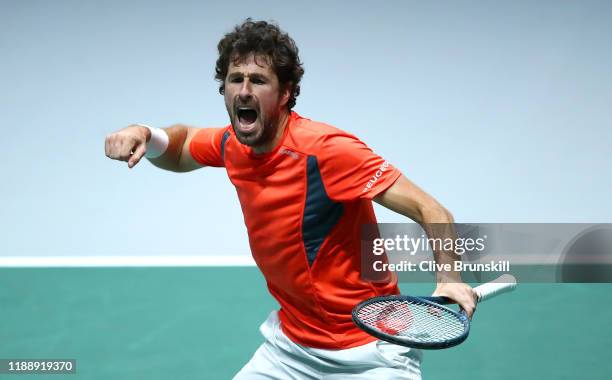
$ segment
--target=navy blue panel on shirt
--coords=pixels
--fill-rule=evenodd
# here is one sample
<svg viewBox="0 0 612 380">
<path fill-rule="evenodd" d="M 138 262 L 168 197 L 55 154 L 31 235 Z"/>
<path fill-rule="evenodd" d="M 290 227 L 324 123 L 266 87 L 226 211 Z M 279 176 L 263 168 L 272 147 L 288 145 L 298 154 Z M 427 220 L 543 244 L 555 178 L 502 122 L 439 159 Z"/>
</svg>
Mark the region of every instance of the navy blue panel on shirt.
<svg viewBox="0 0 612 380">
<path fill-rule="evenodd" d="M 316 258 L 321 245 L 329 233 L 339 220 L 343 212 L 343 207 L 342 203 L 333 202 L 328 196 L 324 187 L 317 161 L 315 156 L 308 156 L 307 163 L 307 188 L 306 201 L 303 218 L 303 238 L 307 256 L 310 265 L 311 267 Z"/>
<path fill-rule="evenodd" d="M 221 159 L 222 163 L 224 161 L 225 145 L 226 142 L 230 135 L 230 131 L 226 131 L 222 137 L 221 144 Z"/>
</svg>

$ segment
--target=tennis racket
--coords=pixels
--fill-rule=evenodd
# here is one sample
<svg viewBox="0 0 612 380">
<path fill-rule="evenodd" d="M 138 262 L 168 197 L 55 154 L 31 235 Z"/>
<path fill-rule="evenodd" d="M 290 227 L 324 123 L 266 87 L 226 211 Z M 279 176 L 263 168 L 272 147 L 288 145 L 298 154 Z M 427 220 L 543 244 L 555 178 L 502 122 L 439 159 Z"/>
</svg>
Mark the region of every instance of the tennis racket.
<svg viewBox="0 0 612 380">
<path fill-rule="evenodd" d="M 352 316 L 354 323 L 364 331 L 377 338 L 398 345 L 422 349 L 441 349 L 456 346 L 467 339 L 470 329 L 470 321 L 463 310 L 456 311 L 443 305 L 451 304 L 455 302 L 445 297 L 417 297 L 402 295 L 384 296 L 371 298 L 360 303 L 353 309 Z M 517 280 L 511 275 L 505 274 L 493 281 L 473 288 L 477 295 L 477 302 L 481 302 L 515 289 Z"/>
</svg>

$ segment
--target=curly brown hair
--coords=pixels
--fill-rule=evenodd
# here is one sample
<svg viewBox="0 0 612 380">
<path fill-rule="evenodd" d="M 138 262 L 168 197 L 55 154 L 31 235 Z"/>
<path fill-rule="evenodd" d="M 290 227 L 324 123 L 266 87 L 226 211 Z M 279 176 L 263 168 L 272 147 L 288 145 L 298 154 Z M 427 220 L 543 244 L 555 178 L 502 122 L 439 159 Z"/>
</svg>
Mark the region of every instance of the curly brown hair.
<svg viewBox="0 0 612 380">
<path fill-rule="evenodd" d="M 281 85 L 291 84 L 291 95 L 287 104 L 288 111 L 292 109 L 296 103 L 296 99 L 300 92 L 300 81 L 304 73 L 298 54 L 298 49 L 293 39 L 286 33 L 281 30 L 277 24 L 261 21 L 254 21 L 248 17 L 241 25 L 237 25 L 232 32 L 226 34 L 217 45 L 219 56 L 216 62 L 216 72 L 215 79 L 220 82 L 219 92 L 224 95 L 224 81 L 228 71 L 230 60 L 235 63 L 245 58 L 250 54 L 267 57 L 270 61 Z"/>
</svg>

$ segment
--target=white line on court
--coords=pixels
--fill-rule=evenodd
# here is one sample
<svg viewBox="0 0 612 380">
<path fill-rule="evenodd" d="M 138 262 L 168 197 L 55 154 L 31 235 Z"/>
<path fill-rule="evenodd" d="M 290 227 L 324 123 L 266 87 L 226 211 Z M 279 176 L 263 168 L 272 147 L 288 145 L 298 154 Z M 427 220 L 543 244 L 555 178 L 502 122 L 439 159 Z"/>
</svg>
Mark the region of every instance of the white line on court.
<svg viewBox="0 0 612 380">
<path fill-rule="evenodd" d="M 252 256 L 172 256 L 167 256 L 7 256 L 0 256 L 0 267 L 188 267 L 211 266 L 255 266 Z"/>
</svg>

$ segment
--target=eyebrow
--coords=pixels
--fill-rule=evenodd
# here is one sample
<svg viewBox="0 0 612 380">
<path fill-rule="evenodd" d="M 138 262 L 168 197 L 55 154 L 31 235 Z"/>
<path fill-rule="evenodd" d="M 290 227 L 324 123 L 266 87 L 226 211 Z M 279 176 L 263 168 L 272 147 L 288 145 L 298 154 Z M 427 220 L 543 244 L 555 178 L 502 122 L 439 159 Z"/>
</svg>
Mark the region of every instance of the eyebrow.
<svg viewBox="0 0 612 380">
<path fill-rule="evenodd" d="M 264 74 L 258 73 L 254 73 L 250 75 L 251 78 L 260 79 L 268 80 L 268 76 Z"/>
<path fill-rule="evenodd" d="M 267 75 L 260 73 L 253 73 L 246 75 L 247 76 L 251 78 L 268 80 L 269 79 Z M 246 76 L 243 72 L 237 71 L 228 74 L 228 78 L 242 77 Z"/>
</svg>

